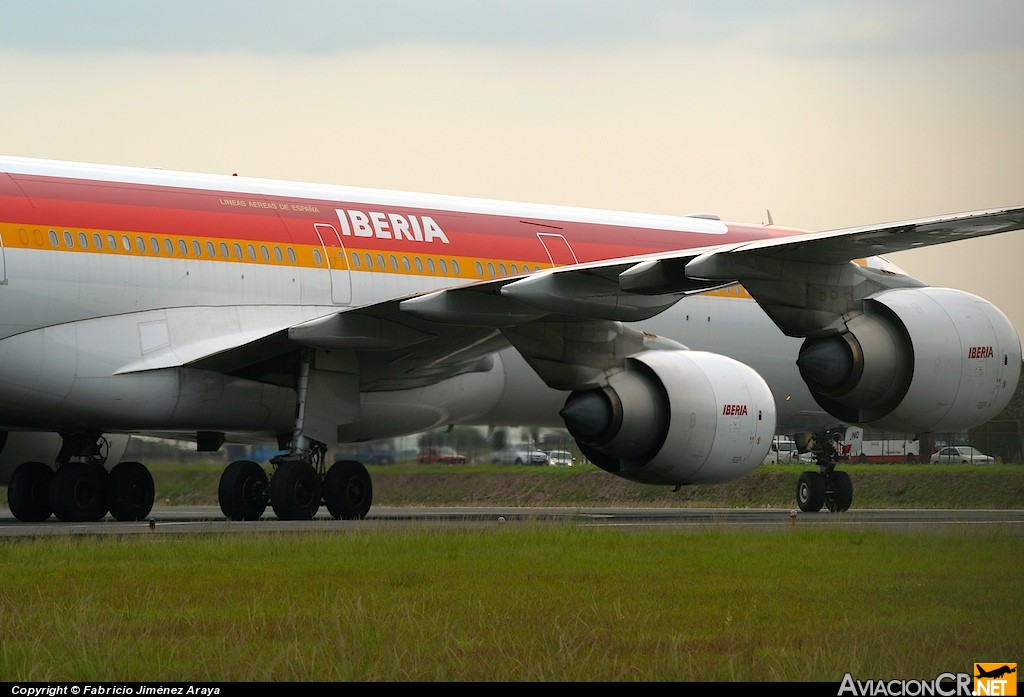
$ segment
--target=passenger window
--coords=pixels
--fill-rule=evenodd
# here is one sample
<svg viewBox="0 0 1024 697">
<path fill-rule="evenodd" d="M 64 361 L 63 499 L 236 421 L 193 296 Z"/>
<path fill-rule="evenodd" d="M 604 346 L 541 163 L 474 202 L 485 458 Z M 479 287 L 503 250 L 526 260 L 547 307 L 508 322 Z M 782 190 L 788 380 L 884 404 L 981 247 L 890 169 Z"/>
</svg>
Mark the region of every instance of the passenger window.
<svg viewBox="0 0 1024 697">
<path fill-rule="evenodd" d="M 88 237 L 85 232 L 79 231 L 78 233 L 79 245 L 84 249 L 88 249 L 89 246 Z"/>
<path fill-rule="evenodd" d="M 395 255 L 391 255 L 390 258 L 390 264 L 391 268 L 394 272 L 398 270 L 398 266 L 397 259 Z"/>
<path fill-rule="evenodd" d="M 164 245 L 165 251 L 168 256 L 174 256 L 174 245 L 172 240 L 168 238 L 164 238 Z"/>
<path fill-rule="evenodd" d="M 193 252 L 196 257 L 202 257 L 202 247 L 201 243 L 197 240 L 193 240 L 192 243 Z"/>
<path fill-rule="evenodd" d="M 415 265 L 417 273 L 422 273 L 424 269 L 422 259 L 418 256 L 414 258 Z"/>
<path fill-rule="evenodd" d="M 365 253 L 364 256 L 367 269 L 373 269 L 373 261 L 372 257 L 370 253 Z"/>
<path fill-rule="evenodd" d="M 494 266 L 492 262 L 488 262 L 487 265 L 488 276 L 493 278 L 495 275 L 495 270 Z"/>
<path fill-rule="evenodd" d="M 228 246 L 225 242 L 220 242 L 219 246 L 222 258 L 226 259 L 230 258 Z"/>
<path fill-rule="evenodd" d="M 283 256 L 280 247 L 274 246 L 274 252 L 275 260 L 279 263 L 283 263 Z"/>
<path fill-rule="evenodd" d="M 402 262 L 403 268 L 405 272 L 411 272 L 411 266 L 409 260 L 407 256 L 403 255 Z"/>
<path fill-rule="evenodd" d="M 137 236 L 135 241 L 136 243 L 136 250 L 140 253 L 144 254 L 146 251 L 145 241 L 141 236 Z"/>
<path fill-rule="evenodd" d="M 287 248 L 287 253 L 289 261 L 293 264 L 297 263 L 297 258 L 293 248 Z"/>
<path fill-rule="evenodd" d="M 239 243 L 233 243 L 233 248 L 234 254 L 236 259 L 241 260 L 243 259 L 243 255 L 241 247 Z"/>
<path fill-rule="evenodd" d="M 313 255 L 314 261 L 317 266 L 321 266 L 323 264 L 323 260 L 321 252 L 319 248 L 313 248 Z"/>
<path fill-rule="evenodd" d="M 103 250 L 103 240 L 102 236 L 98 233 L 93 233 L 93 246 L 98 250 Z"/>
<path fill-rule="evenodd" d="M 159 254 L 160 250 L 159 241 L 154 237 L 150 237 L 150 251 L 154 254 Z"/>
<path fill-rule="evenodd" d="M 50 228 L 49 234 L 51 245 L 54 247 L 58 247 L 60 243 L 58 233 L 54 230 Z"/>
<path fill-rule="evenodd" d="M 64 237 L 65 245 L 69 248 L 74 248 L 74 240 L 72 235 L 70 231 L 64 231 Z"/>
<path fill-rule="evenodd" d="M 352 268 L 359 268 L 361 265 L 361 261 L 359 256 L 357 252 L 352 252 L 351 254 Z"/>
<path fill-rule="evenodd" d="M 254 246 L 251 244 L 247 244 L 247 250 L 248 256 L 250 260 L 256 260 L 256 254 Z"/>
<path fill-rule="evenodd" d="M 385 270 L 386 266 L 385 261 L 383 255 L 378 253 L 377 256 L 377 265 L 381 270 Z"/>
<path fill-rule="evenodd" d="M 206 251 L 208 256 L 212 258 L 216 258 L 216 246 L 210 241 L 206 241 Z"/>
<path fill-rule="evenodd" d="M 442 273 L 446 275 L 448 274 L 448 270 L 446 261 L 443 259 L 439 259 L 438 262 L 440 268 Z"/>
<path fill-rule="evenodd" d="M 132 245 L 130 239 L 127 235 L 122 235 L 121 241 L 123 249 L 127 252 L 132 252 Z"/>
<path fill-rule="evenodd" d="M 179 254 L 184 257 L 187 257 L 189 253 L 188 244 L 184 239 L 178 239 Z M 198 247 L 198 244 L 195 246 Z"/>
<path fill-rule="evenodd" d="M 499 266 L 500 276 L 504 277 L 508 275 L 506 267 L 504 263 L 500 263 Z"/>
<path fill-rule="evenodd" d="M 451 263 L 453 274 L 457 276 L 461 275 L 460 272 L 460 267 L 457 260 L 453 259 Z"/>
<path fill-rule="evenodd" d="M 260 250 L 262 259 L 266 262 L 269 261 L 270 257 L 268 249 L 265 245 L 261 245 Z"/>
<path fill-rule="evenodd" d="M 480 278 L 484 277 L 483 267 L 480 261 L 476 261 L 475 264 L 476 275 Z"/>
<path fill-rule="evenodd" d="M 117 244 L 116 237 L 112 234 L 107 234 L 107 243 L 109 248 L 113 251 L 117 251 Z"/>
</svg>

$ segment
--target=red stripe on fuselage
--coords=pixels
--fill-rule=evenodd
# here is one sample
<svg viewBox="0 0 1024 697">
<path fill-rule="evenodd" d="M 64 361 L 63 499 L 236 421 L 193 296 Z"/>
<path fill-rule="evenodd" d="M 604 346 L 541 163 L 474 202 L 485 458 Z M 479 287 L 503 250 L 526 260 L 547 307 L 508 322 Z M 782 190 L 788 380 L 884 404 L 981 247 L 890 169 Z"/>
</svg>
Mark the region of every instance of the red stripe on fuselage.
<svg viewBox="0 0 1024 697">
<path fill-rule="evenodd" d="M 277 244 L 315 244 L 314 223 L 329 223 L 341 232 L 336 208 L 432 218 L 444 231 L 451 244 L 378 237 L 343 236 L 346 246 L 362 251 L 454 255 L 484 259 L 515 259 L 548 266 L 548 256 L 536 235 L 540 232 L 563 235 L 580 262 L 752 240 L 795 234 L 797 230 L 729 224 L 726 235 L 510 216 L 350 201 L 263 195 L 259 194 L 23 174 L 10 175 L 30 202 L 8 189 L 4 202 L 4 220 L 18 224 L 78 230 L 95 229 L 219 238 Z"/>
</svg>

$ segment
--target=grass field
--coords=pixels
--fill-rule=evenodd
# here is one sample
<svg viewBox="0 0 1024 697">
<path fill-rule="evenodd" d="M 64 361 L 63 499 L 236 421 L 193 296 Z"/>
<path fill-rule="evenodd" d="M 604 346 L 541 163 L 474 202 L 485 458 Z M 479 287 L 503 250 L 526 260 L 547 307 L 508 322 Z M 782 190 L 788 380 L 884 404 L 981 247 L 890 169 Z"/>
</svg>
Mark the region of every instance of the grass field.
<svg viewBox="0 0 1024 697">
<path fill-rule="evenodd" d="M 525 521 L 491 528 L 346 526 L 337 532 L 207 535 L 48 536 L 0 540 L 0 681 L 275 681 L 840 681 L 847 671 L 857 679 L 933 678 L 944 672 L 969 672 L 974 662 L 1021 662 L 1024 645 L 1021 529 L 962 528 L 942 533 L 799 527 L 746 533 L 719 527 L 633 531 Z M 377 505 L 645 505 L 790 507 L 799 466 L 764 467 L 739 483 L 678 492 L 628 483 L 592 468 L 392 466 L 373 469 Z M 862 465 L 850 467 L 861 507 L 977 508 L 1019 508 L 1024 492 L 1024 466 L 958 467 Z M 171 503 L 214 503 L 220 465 L 153 466 L 158 497 Z"/>
<path fill-rule="evenodd" d="M 0 681 L 840 681 L 847 671 L 857 679 L 932 678 L 943 672 L 970 672 L 975 661 L 1020 661 L 1024 591 L 1019 581 L 1024 555 L 1018 531 L 926 535 L 869 531 L 790 529 L 768 534 L 717 529 L 634 532 L 563 525 L 517 524 L 485 529 L 443 528 L 211 536 L 49 537 L 0 543 Z"/>
</svg>

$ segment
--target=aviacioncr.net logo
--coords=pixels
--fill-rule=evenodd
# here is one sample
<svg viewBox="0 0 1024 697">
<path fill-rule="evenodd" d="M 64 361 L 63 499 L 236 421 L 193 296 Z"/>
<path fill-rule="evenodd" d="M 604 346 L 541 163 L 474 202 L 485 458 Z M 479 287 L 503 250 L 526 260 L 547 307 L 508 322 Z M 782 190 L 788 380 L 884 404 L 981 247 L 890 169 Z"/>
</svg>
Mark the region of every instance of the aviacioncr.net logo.
<svg viewBox="0 0 1024 697">
<path fill-rule="evenodd" d="M 981 697 L 995 696 L 1004 697 L 1017 695 L 1017 663 L 974 663 L 974 695 Z"/>
</svg>

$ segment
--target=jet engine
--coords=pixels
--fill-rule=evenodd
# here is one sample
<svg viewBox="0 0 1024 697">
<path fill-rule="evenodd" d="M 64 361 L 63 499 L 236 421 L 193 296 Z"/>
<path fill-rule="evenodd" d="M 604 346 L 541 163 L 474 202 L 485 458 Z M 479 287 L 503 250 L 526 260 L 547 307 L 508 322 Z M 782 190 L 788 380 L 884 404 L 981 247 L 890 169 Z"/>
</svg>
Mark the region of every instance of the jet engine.
<svg viewBox="0 0 1024 697">
<path fill-rule="evenodd" d="M 770 447 L 776 424 L 775 402 L 769 386 L 753 369 L 729 357 L 697 351 L 659 350 L 641 352 L 627 358 L 623 369 L 610 375 L 604 387 L 571 392 L 560 414 L 586 457 L 606 471 L 637 482 L 670 485 L 719 483 L 741 478 L 762 462 Z"/>
<path fill-rule="evenodd" d="M 964 430 L 997 417 L 1013 396 L 1021 370 L 1021 346 L 1019 337 L 1006 316 L 988 301 L 962 291 L 928 287 L 887 291 L 866 300 L 861 314 L 846 317 L 843 326 L 834 333 L 808 338 L 802 345 L 797 362 L 802 377 L 820 406 L 843 423 L 869 425 L 888 432 L 917 433 Z"/>
</svg>

